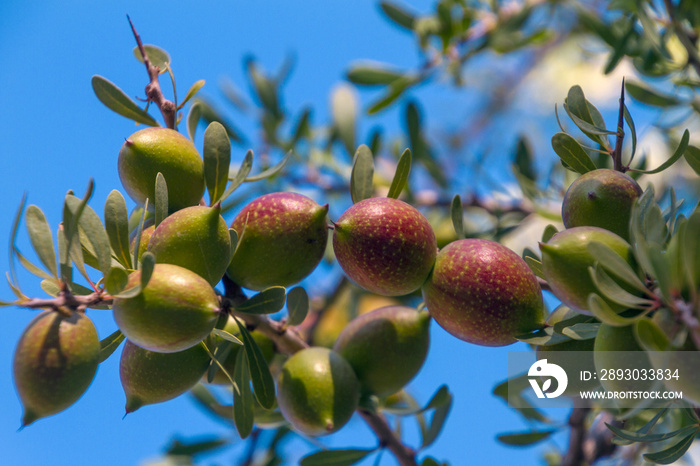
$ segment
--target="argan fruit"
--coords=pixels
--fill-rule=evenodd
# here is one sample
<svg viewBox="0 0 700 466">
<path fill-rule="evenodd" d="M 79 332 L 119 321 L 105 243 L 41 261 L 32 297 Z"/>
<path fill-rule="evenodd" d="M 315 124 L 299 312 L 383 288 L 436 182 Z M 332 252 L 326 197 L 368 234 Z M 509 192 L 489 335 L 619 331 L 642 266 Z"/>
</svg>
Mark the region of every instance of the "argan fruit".
<svg viewBox="0 0 700 466">
<path fill-rule="evenodd" d="M 82 313 L 74 312 L 68 317 L 54 311 L 47 310 L 42 312 L 33 319 L 23 333 L 15 349 L 13 370 L 15 384 L 24 408 L 22 426 L 26 426 L 38 419 L 52 415 L 64 410 L 76 402 L 88 388 L 94 377 L 98 366 L 100 343 L 97 332 L 91 320 Z"/>
<path fill-rule="evenodd" d="M 629 226 L 632 207 L 643 191 L 636 181 L 629 176 L 621 172 L 609 169 L 598 169 L 583 174 L 571 184 L 564 197 L 562 205 L 562 214 L 563 222 L 566 228 L 585 226 L 595 226 L 611 231 L 629 242 Z"/>
<path fill-rule="evenodd" d="M 388 296 L 400 296 L 416 291 L 425 281 L 433 266 L 437 252 L 437 244 L 434 232 L 428 221 L 417 209 L 402 201 L 391 198 L 368 198 L 353 205 L 334 223 L 333 248 L 338 262 L 348 277 L 359 286 L 373 293 Z"/>
<path fill-rule="evenodd" d="M 619 327 L 603 323 L 598 330 L 594 345 L 594 361 L 598 377 L 603 388 L 609 391 L 619 391 L 638 390 L 645 391 L 652 390 L 656 380 L 626 380 L 617 376 L 617 370 L 627 368 L 650 372 L 653 367 L 646 353 L 638 343 L 634 334 L 634 325 Z M 603 370 L 608 371 L 607 377 L 603 374 Z M 616 371 L 612 377 L 609 371 Z"/>
<path fill-rule="evenodd" d="M 227 270 L 228 276 L 239 285 L 252 290 L 262 290 L 271 286 L 287 286 L 297 283 L 306 277 L 316 268 L 323 256 L 327 244 L 328 230 L 326 218 L 329 205 L 321 206 L 311 199 L 300 194 L 285 192 L 265 194 L 246 205 L 230 225 L 238 234 L 239 242 Z"/>
<path fill-rule="evenodd" d="M 419 311 L 405 306 L 388 306 L 360 315 L 348 324 L 337 339 L 333 349 L 350 363 L 360 383 L 363 392 L 383 397 L 395 393 L 404 387 L 418 373 L 424 362 L 428 352 L 430 338 L 429 333 L 430 316 L 427 311 Z"/>
<path fill-rule="evenodd" d="M 588 313 L 588 297 L 590 293 L 599 293 L 589 273 L 589 267 L 593 267 L 596 261 L 588 249 L 588 245 L 592 242 L 599 242 L 609 247 L 630 265 L 634 264 L 632 251 L 630 245 L 621 237 L 607 230 L 596 227 L 575 227 L 555 234 L 546 244 L 540 243 L 540 249 L 542 253 L 542 268 L 547 282 L 553 294 L 565 304 L 579 312 Z M 606 299 L 601 296 L 611 308 L 617 311 L 623 311 L 624 307 Z M 625 288 L 632 292 L 637 292 L 630 288 Z"/>
<path fill-rule="evenodd" d="M 199 344 L 182 351 L 170 353 L 162 353 L 150 351 L 142 348 L 127 340 L 121 353 L 120 366 L 120 380 L 126 396 L 125 412 L 130 413 L 145 405 L 159 403 L 172 399 L 184 393 L 194 386 L 202 377 L 209 365 L 210 357 L 204 348 Z"/>
<path fill-rule="evenodd" d="M 191 271 L 182 267 L 170 264 L 156 264 L 148 285 L 138 295 L 128 298 L 115 298 L 113 302 L 113 316 L 119 328 L 126 338 L 142 348 L 158 352 L 169 353 L 181 351 L 194 346 L 208 336 L 216 324 L 219 313 L 219 300 L 211 285 L 203 278 Z M 126 290 L 140 283 L 140 270 L 130 274 Z"/>
<path fill-rule="evenodd" d="M 159 127 L 144 128 L 129 136 L 119 152 L 118 170 L 121 181 L 128 194 L 136 203 L 143 204 L 147 197 L 151 206 L 155 200 L 155 185 L 157 173 L 162 172 L 168 188 L 168 203 L 170 212 L 198 204 L 202 198 L 205 188 L 203 161 L 192 142 L 175 130 Z"/>
<path fill-rule="evenodd" d="M 220 214 L 222 208 L 218 204 L 214 207 L 196 206 L 184 208 L 170 215 L 161 222 L 152 234 L 146 250 L 154 254 L 157 263 L 162 263 L 178 265 L 194 272 L 206 279 L 211 286 L 215 286 L 222 278 L 228 266 L 231 255 L 231 242 L 227 224 Z"/>
<path fill-rule="evenodd" d="M 284 418 L 298 431 L 311 436 L 321 436 L 336 432 L 348 422 L 358 405 L 360 396 L 360 385 L 350 364 L 338 354 L 326 348 L 312 347 L 297 352 L 287 360 L 277 378 L 278 390 L 277 401 Z"/>
<path fill-rule="evenodd" d="M 486 346 L 503 346 L 516 342 L 515 336 L 525 334 L 543 327 L 546 315 L 541 290 L 536 277 L 523 260 L 515 253 L 497 242 L 481 239 L 462 239 L 449 244 L 438 253 L 434 269 L 423 287 L 423 297 L 430 313 L 437 323 L 454 336 L 468 342 Z"/>
</svg>

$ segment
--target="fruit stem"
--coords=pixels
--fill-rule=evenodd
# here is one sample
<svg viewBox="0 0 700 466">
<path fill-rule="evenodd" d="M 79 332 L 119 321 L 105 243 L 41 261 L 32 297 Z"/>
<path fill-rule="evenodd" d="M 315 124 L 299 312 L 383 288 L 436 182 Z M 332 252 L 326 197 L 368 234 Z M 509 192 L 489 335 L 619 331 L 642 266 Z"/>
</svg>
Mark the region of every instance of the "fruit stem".
<svg viewBox="0 0 700 466">
<path fill-rule="evenodd" d="M 617 130 L 616 139 L 616 145 L 612 155 L 613 159 L 614 170 L 624 173 L 626 170 L 622 163 L 622 148 L 624 137 L 624 130 L 623 126 L 624 122 L 624 76 L 622 82 L 620 99 L 619 100 L 619 109 Z"/>
</svg>

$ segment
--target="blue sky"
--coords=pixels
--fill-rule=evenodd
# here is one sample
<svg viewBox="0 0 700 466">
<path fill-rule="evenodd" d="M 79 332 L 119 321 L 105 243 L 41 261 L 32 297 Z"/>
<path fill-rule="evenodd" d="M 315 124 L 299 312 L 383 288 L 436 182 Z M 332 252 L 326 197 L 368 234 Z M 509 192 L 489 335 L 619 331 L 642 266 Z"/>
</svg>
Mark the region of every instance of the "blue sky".
<svg viewBox="0 0 700 466">
<path fill-rule="evenodd" d="M 129 13 L 146 43 L 156 43 L 170 52 L 181 94 L 197 79 L 206 79 L 205 93 L 217 97 L 217 83 L 226 75 L 245 91 L 248 85 L 243 73 L 242 58 L 252 53 L 268 71 L 276 69 L 290 52 L 298 59 L 285 91 L 285 103 L 290 109 L 313 104 L 319 122 L 327 119 L 329 91 L 340 82 L 348 63 L 362 57 L 409 67 L 417 58 L 411 37 L 389 26 L 381 16 L 374 1 L 336 2 L 299 1 L 293 2 L 181 2 L 149 1 L 95 2 L 66 0 L 62 2 L 3 2 L 0 8 L 0 152 L 0 244 L 8 244 L 12 218 L 24 191 L 30 204 L 40 205 L 54 229 L 60 220 L 62 200 L 68 188 L 82 194 L 91 175 L 97 185 L 91 204 L 99 213 L 110 190 L 121 188 L 116 169 L 117 153 L 124 139 L 135 130 L 133 123 L 108 111 L 94 96 L 89 81 L 93 74 L 104 75 L 131 95 L 140 95 L 145 84 L 144 68 L 132 57 L 133 40 L 125 16 Z M 0 446 L 5 464 L 134 464 L 157 456 L 174 435 L 184 438 L 209 434 L 226 435 L 227 430 L 199 411 L 187 397 L 139 411 L 122 420 L 124 399 L 118 376 L 118 353 L 101 366 L 91 387 L 79 402 L 64 413 L 42 420 L 17 433 L 22 411 L 11 381 L 11 360 L 16 341 L 35 311 L 13 308 L 0 308 L 3 318 L 0 328 Z M 519 418 L 491 395 L 492 387 L 507 376 L 507 349 L 480 348 L 458 341 L 433 324 L 433 339 L 428 362 L 410 389 L 424 403 L 441 383 L 448 384 L 456 398 L 445 432 L 426 453 L 462 465 L 468 456 L 476 464 L 540 464 L 537 449 L 521 450 L 504 447 L 494 440 L 498 433 L 526 428 Z M 374 445 L 373 437 L 357 418 L 340 434 L 322 441 L 337 447 Z M 108 311 L 90 311 L 102 338 L 116 329 Z M 391 110 L 376 120 L 395 133 L 399 127 L 398 110 Z M 24 274 L 19 277 L 26 294 L 41 296 L 37 281 Z M 306 444 L 294 441 L 286 448 L 291 458 L 297 457 Z M 224 452 L 220 462 L 234 462 L 241 448 Z M 23 228 L 18 243 L 23 252 L 30 249 Z M 12 297 L 6 284 L 0 285 L 0 300 Z M 412 1 L 416 10 L 425 10 L 431 1 Z M 9 270 L 5 253 L 0 254 L 0 271 Z M 244 148 L 234 148 L 234 160 L 242 158 Z M 440 122 L 440 115 L 428 115 L 429 120 Z M 389 455 L 385 455 L 381 464 L 392 464 Z"/>
</svg>

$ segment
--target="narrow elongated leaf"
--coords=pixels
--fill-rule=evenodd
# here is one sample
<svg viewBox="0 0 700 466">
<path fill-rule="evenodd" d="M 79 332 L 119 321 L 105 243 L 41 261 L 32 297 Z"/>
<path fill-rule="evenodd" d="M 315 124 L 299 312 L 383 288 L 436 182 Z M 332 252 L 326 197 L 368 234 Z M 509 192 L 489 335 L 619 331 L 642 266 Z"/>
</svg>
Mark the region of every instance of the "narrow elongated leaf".
<svg viewBox="0 0 700 466">
<path fill-rule="evenodd" d="M 293 288 L 287 293 L 286 302 L 288 314 L 287 324 L 293 326 L 300 325 L 305 319 L 308 313 L 309 307 L 309 298 L 304 288 L 298 286 L 298 287 Z"/>
<path fill-rule="evenodd" d="M 128 273 L 124 269 L 117 267 L 113 267 L 108 272 L 105 277 L 105 287 L 108 293 L 112 295 L 116 295 L 120 293 L 126 287 L 128 280 Z"/>
<path fill-rule="evenodd" d="M 596 287 L 602 296 L 613 302 L 624 306 L 628 308 L 640 309 L 646 306 L 650 306 L 654 303 L 649 300 L 636 296 L 623 289 L 619 284 L 608 275 L 599 264 L 594 267 L 589 267 L 589 273 Z"/>
<path fill-rule="evenodd" d="M 181 109 L 204 85 L 206 81 L 202 79 L 197 81 L 191 86 L 182 102 L 178 105 L 178 109 Z"/>
<path fill-rule="evenodd" d="M 552 146 L 556 154 L 570 167 L 577 172 L 583 174 L 596 169 L 595 165 L 578 141 L 569 135 L 561 132 L 555 134 L 552 138 Z"/>
<path fill-rule="evenodd" d="M 642 292 L 647 292 L 646 287 L 629 264 L 620 256 L 607 245 L 593 241 L 587 247 L 588 251 L 603 268 L 627 284 L 632 286 Z"/>
<path fill-rule="evenodd" d="M 144 206 L 142 210 L 136 233 L 133 252 L 133 267 L 135 270 L 138 266 L 139 260 L 139 256 L 140 244 L 142 236 L 147 209 L 149 202 L 148 197 L 145 201 Z"/>
<path fill-rule="evenodd" d="M 390 105 L 398 99 L 411 85 L 415 83 L 415 79 L 404 76 L 390 83 L 383 95 L 372 103 L 367 110 L 368 115 L 376 114 Z"/>
<path fill-rule="evenodd" d="M 104 210 L 105 228 L 112 250 L 116 258 L 124 267 L 129 268 L 132 266 L 129 248 L 129 237 L 128 212 L 125 200 L 122 194 L 116 190 L 112 190 L 108 196 L 106 201 Z"/>
<path fill-rule="evenodd" d="M 597 294 L 591 293 L 588 298 L 588 309 L 593 315 L 595 317 L 602 322 L 612 326 L 625 326 L 629 325 L 636 320 L 643 317 L 643 314 L 630 318 L 619 315 Z"/>
<path fill-rule="evenodd" d="M 19 225 L 25 211 L 26 201 L 26 191 L 22 196 L 21 201 L 16 211 L 12 225 L 10 236 L 9 265 L 10 270 L 6 273 L 8 282 L 15 293 L 19 291 L 17 285 L 17 277 L 15 267 L 14 255 L 16 250 L 16 242 L 19 230 Z M 24 297 L 21 294 L 19 298 Z"/>
<path fill-rule="evenodd" d="M 232 194 L 245 180 L 249 173 L 252 167 L 253 161 L 253 150 L 248 150 L 242 163 L 239 169 L 232 177 L 229 171 L 229 178 L 231 181 L 228 187 L 222 196 L 220 200 L 222 201 Z"/>
<path fill-rule="evenodd" d="M 686 151 L 688 147 L 689 137 L 689 132 L 686 128 L 682 137 L 678 147 L 672 156 L 665 162 L 661 165 L 655 169 L 651 170 L 638 170 L 642 173 L 651 174 L 659 173 L 673 165 L 677 161 L 683 156 Z"/>
<path fill-rule="evenodd" d="M 666 107 L 678 105 L 682 102 L 677 98 L 668 94 L 664 94 L 634 81 L 627 80 L 625 83 L 625 89 L 630 96 L 639 101 L 653 106 L 662 107 Z"/>
<path fill-rule="evenodd" d="M 196 101 L 191 105 L 188 113 L 186 122 L 188 134 L 190 139 L 194 142 L 197 127 L 202 116 L 201 106 L 200 102 Z"/>
<path fill-rule="evenodd" d="M 166 180 L 161 172 L 158 171 L 155 182 L 155 209 L 154 224 L 156 228 L 168 215 L 168 202 L 169 204 L 168 196 L 168 192 Z"/>
<path fill-rule="evenodd" d="M 236 311 L 239 312 L 251 314 L 270 314 L 278 312 L 284 307 L 286 298 L 286 291 L 284 287 L 278 286 L 274 286 L 266 289 L 255 295 L 240 305 L 236 307 Z"/>
<path fill-rule="evenodd" d="M 400 26 L 410 30 L 413 30 L 416 20 L 415 15 L 394 3 L 386 1 L 380 2 L 380 7 L 385 14 L 395 23 Z"/>
<path fill-rule="evenodd" d="M 198 108 L 198 112 L 201 118 L 207 125 L 212 122 L 216 121 L 222 124 L 225 128 L 230 138 L 234 141 L 239 142 L 243 142 L 244 138 L 236 127 L 229 121 L 210 103 L 199 97 L 195 99 L 195 101 Z"/>
<path fill-rule="evenodd" d="M 226 445 L 230 443 L 230 440 L 225 438 L 214 438 L 207 440 L 201 440 L 194 442 L 183 443 L 175 439 L 166 451 L 166 455 L 178 457 L 187 457 L 191 458 L 198 454 L 208 452 Z"/>
<path fill-rule="evenodd" d="M 376 64 L 359 64 L 351 67 L 346 74 L 347 79 L 354 84 L 366 86 L 388 85 L 405 75 L 397 70 L 390 69 L 387 65 L 378 63 Z"/>
<path fill-rule="evenodd" d="M 260 349 L 257 344 L 252 338 L 245 325 L 245 323 L 236 318 L 244 345 L 245 352 L 249 366 L 250 373 L 256 398 L 263 408 L 270 409 L 274 406 L 275 400 L 275 387 L 273 379 L 266 361 Z"/>
<path fill-rule="evenodd" d="M 597 334 L 600 327 L 600 323 L 579 323 L 571 326 L 563 328 L 561 333 L 569 337 L 574 340 L 586 340 L 590 339 L 595 338 Z"/>
<path fill-rule="evenodd" d="M 410 149 L 406 149 L 402 154 L 400 158 L 390 187 L 388 192 L 387 197 L 397 199 L 405 187 L 407 185 L 411 169 L 411 160 L 412 158 Z"/>
<path fill-rule="evenodd" d="M 630 163 L 636 153 L 637 139 L 636 128 L 633 120 L 628 110 L 626 104 L 623 109 L 623 114 L 625 121 L 630 129 L 631 143 L 632 145 L 631 150 Z"/>
<path fill-rule="evenodd" d="M 103 362 L 111 356 L 125 338 L 120 330 L 116 330 L 116 331 L 107 337 L 100 341 L 99 363 Z"/>
<path fill-rule="evenodd" d="M 72 263 L 70 259 L 70 254 L 68 248 L 68 243 L 62 226 L 59 226 L 57 233 L 57 241 L 60 272 L 60 276 L 64 283 L 72 282 L 72 278 L 73 274 L 72 269 Z"/>
<path fill-rule="evenodd" d="M 36 276 L 43 279 L 55 281 L 57 279 L 51 275 L 38 266 L 29 261 L 26 257 L 22 255 L 18 249 L 13 247 L 12 250 L 14 255 L 19 261 L 21 265 L 31 273 Z"/>
<path fill-rule="evenodd" d="M 657 351 L 661 352 L 670 349 L 671 344 L 665 333 L 650 319 L 641 319 L 634 324 L 634 334 L 641 347 L 647 351 Z"/>
<path fill-rule="evenodd" d="M 548 224 L 545 228 L 543 232 L 542 239 L 541 241 L 546 244 L 554 235 L 558 233 L 558 232 L 557 228 L 553 225 L 552 224 Z"/>
<path fill-rule="evenodd" d="M 156 261 L 153 253 L 147 251 L 142 255 L 140 269 L 141 273 L 140 278 L 140 284 L 142 289 L 145 289 L 148 284 L 153 273 Z"/>
<path fill-rule="evenodd" d="M 108 273 L 112 265 L 112 261 L 111 248 L 108 236 L 102 223 L 99 217 L 91 207 L 86 205 L 84 208 L 79 220 L 80 233 L 84 233 L 84 236 L 89 244 L 84 246 L 93 254 L 96 259 L 99 270 L 104 274 Z M 78 199 L 72 198 L 76 201 Z M 81 241 L 83 235 L 81 234 Z"/>
<path fill-rule="evenodd" d="M 243 345 L 243 342 L 235 336 L 230 333 L 220 329 L 213 329 L 211 333 L 214 335 L 238 345 Z"/>
<path fill-rule="evenodd" d="M 103 77 L 96 75 L 92 77 L 92 85 L 94 93 L 101 102 L 111 110 L 123 116 L 143 124 L 151 126 L 159 126 L 158 122 L 151 117 L 148 113 L 143 110 L 134 102 L 120 89 L 115 85 Z"/>
<path fill-rule="evenodd" d="M 534 345 L 549 346 L 572 340 L 570 337 L 555 332 L 553 327 L 548 327 L 532 333 L 523 335 L 516 335 L 515 339 Z"/>
<path fill-rule="evenodd" d="M 357 463 L 376 451 L 376 449 L 338 449 L 336 450 L 323 450 L 310 454 L 300 460 L 300 466 L 350 466 Z"/>
<path fill-rule="evenodd" d="M 207 188 L 209 192 L 210 202 L 212 206 L 220 200 L 225 191 L 229 173 L 231 154 L 231 143 L 225 128 L 219 122 L 211 122 L 205 131 L 204 136 L 203 154 L 205 178 Z"/>
<path fill-rule="evenodd" d="M 279 173 L 284 167 L 294 152 L 289 151 L 280 162 L 258 174 L 246 177 L 244 182 L 253 182 L 258 181 L 269 178 Z"/>
<path fill-rule="evenodd" d="M 358 107 L 357 97 L 354 91 L 354 88 L 346 84 L 342 84 L 333 91 L 331 97 L 331 110 L 333 121 L 333 127 L 338 138 L 343 144 L 348 154 L 353 154 L 356 146 L 356 131 Z"/>
<path fill-rule="evenodd" d="M 432 444 L 436 440 L 444 426 L 446 420 L 452 405 L 452 397 L 450 394 L 448 401 L 444 404 L 435 409 L 427 433 L 423 438 L 421 448 L 425 448 Z"/>
<path fill-rule="evenodd" d="M 233 405 L 234 421 L 238 432 L 241 438 L 246 438 L 252 431 L 254 423 L 254 414 L 253 407 L 254 401 L 250 386 L 251 379 L 248 364 L 248 360 L 244 351 L 239 351 L 236 357 L 233 378 L 238 390 L 234 389 L 233 398 L 234 398 Z"/>
<path fill-rule="evenodd" d="M 610 131 L 604 128 L 604 124 L 601 119 L 594 118 L 594 114 L 600 115 L 596 108 L 586 100 L 583 91 L 579 85 L 570 87 L 565 103 L 565 110 L 569 116 L 579 129 L 590 138 L 604 147 L 609 147 L 609 141 L 603 136 L 616 133 L 616 131 Z M 596 110 L 591 113 L 591 109 Z"/>
<path fill-rule="evenodd" d="M 54 277 L 58 277 L 56 257 L 51 229 L 41 209 L 34 205 L 30 205 L 26 210 L 25 219 L 26 225 L 31 243 L 41 262 L 51 274 Z"/>
<path fill-rule="evenodd" d="M 206 374 L 207 378 L 207 382 L 211 383 L 218 372 L 220 368 L 221 361 L 226 361 L 233 347 L 233 343 L 229 340 L 223 339 L 216 347 L 212 355 L 209 367 Z"/>
<path fill-rule="evenodd" d="M 496 439 L 505 444 L 515 446 L 524 446 L 533 444 L 545 440 L 557 431 L 557 429 L 546 429 L 548 430 L 538 431 L 536 430 L 520 433 L 499 434 Z"/>
<path fill-rule="evenodd" d="M 526 263 L 532 272 L 539 278 L 546 279 L 544 275 L 542 266 L 542 262 L 536 259 L 531 256 L 525 256 L 524 259 Z"/>
<path fill-rule="evenodd" d="M 696 174 L 700 175 L 700 148 L 690 145 L 686 148 L 685 157 L 686 161 L 690 166 L 696 173 Z"/>
<path fill-rule="evenodd" d="M 452 223 L 456 233 L 458 239 L 464 239 L 465 235 L 463 221 L 464 214 L 461 199 L 461 198 L 458 194 L 453 197 L 451 205 L 451 215 Z"/>
<path fill-rule="evenodd" d="M 696 435 L 700 429 L 695 426 L 694 430 L 684 437 L 678 442 L 670 447 L 661 451 L 650 453 L 646 453 L 643 455 L 646 460 L 659 464 L 671 464 L 683 457 L 690 447 L 695 439 Z"/>
<path fill-rule="evenodd" d="M 161 48 L 154 45 L 144 45 L 144 50 L 148 59 L 151 64 L 160 68 L 160 74 L 164 73 L 170 65 L 171 61 L 169 54 Z M 144 59 L 138 46 L 133 49 L 134 56 L 142 63 L 144 63 Z"/>
<path fill-rule="evenodd" d="M 351 176 L 351 181 L 350 190 L 353 203 L 357 203 L 365 199 L 372 197 L 373 191 L 373 181 L 374 167 L 373 156 L 368 146 L 363 144 L 358 147 L 355 156 Z"/>
</svg>

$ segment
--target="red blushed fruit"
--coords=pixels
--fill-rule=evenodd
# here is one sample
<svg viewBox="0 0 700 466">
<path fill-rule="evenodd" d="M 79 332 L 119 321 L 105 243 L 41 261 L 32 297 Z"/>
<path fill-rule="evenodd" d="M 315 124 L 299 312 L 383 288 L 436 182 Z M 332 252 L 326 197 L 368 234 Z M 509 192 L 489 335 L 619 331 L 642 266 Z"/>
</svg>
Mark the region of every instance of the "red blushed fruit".
<svg viewBox="0 0 700 466">
<path fill-rule="evenodd" d="M 430 314 L 443 328 L 456 337 L 465 341 L 485 346 L 502 346 L 514 343 L 516 336 L 544 327 L 545 315 L 541 290 L 535 276 L 524 261 L 511 250 L 496 242 L 478 239 L 465 239 L 450 243 L 438 253 L 434 269 L 423 288 L 423 295 Z"/>
<path fill-rule="evenodd" d="M 402 201 L 391 198 L 370 198 L 359 202 L 350 207 L 335 223 L 333 239 L 333 246 L 336 258 L 347 276 L 362 288 L 377 294 L 388 296 L 401 296 L 417 290 L 425 281 L 434 263 L 437 252 L 437 244 L 435 235 L 428 221 L 417 209 Z"/>
</svg>

